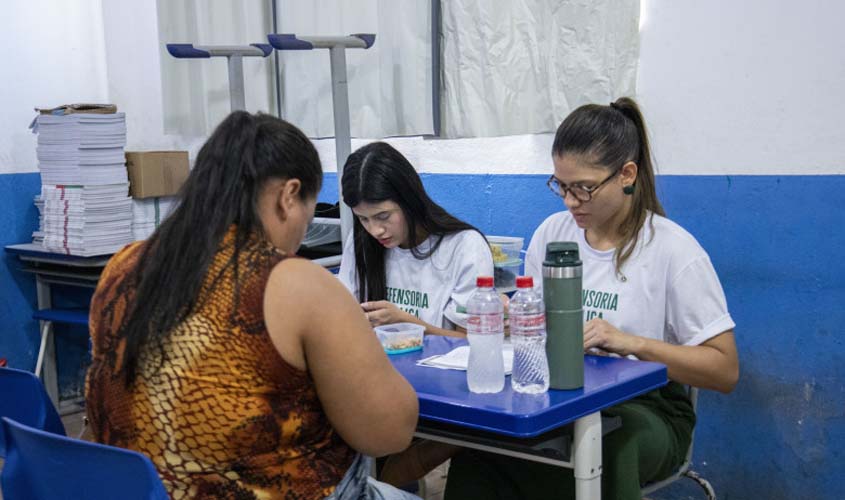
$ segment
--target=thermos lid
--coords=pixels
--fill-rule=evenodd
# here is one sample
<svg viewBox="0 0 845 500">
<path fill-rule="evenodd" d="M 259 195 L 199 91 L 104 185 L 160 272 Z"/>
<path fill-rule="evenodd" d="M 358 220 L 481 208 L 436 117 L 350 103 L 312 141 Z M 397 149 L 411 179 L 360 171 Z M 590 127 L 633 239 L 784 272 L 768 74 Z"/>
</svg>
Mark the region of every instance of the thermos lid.
<svg viewBox="0 0 845 500">
<path fill-rule="evenodd" d="M 581 262 L 579 258 L 579 251 L 577 242 L 567 242 L 549 242 L 546 247 L 546 255 L 543 265 L 550 267 L 566 267 L 581 266 Z"/>
</svg>

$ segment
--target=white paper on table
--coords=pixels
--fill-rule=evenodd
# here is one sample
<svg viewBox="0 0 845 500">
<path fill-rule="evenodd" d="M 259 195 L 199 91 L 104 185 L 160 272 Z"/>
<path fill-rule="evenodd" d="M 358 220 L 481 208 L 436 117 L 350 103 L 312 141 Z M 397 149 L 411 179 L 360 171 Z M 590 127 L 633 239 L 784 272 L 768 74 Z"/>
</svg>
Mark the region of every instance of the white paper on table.
<svg viewBox="0 0 845 500">
<path fill-rule="evenodd" d="M 418 361 L 417 365 L 437 368 L 442 369 L 467 370 L 469 358 L 470 347 L 466 345 L 456 348 L 445 354 L 431 356 Z M 512 344 L 508 343 L 503 345 L 503 358 L 505 374 L 509 375 L 512 371 L 514 353 Z"/>
</svg>

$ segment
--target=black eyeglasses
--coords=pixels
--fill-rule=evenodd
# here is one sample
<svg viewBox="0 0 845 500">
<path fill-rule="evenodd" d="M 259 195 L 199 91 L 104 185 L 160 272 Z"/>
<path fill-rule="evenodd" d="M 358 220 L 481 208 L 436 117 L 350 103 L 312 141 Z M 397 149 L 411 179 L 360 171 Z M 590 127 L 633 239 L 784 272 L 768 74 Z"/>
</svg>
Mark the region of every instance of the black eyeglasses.
<svg viewBox="0 0 845 500">
<path fill-rule="evenodd" d="M 596 185 L 591 187 L 587 187 L 576 184 L 571 186 L 567 186 L 559 181 L 554 175 L 551 175 L 547 182 L 547 186 L 556 196 L 565 199 L 567 192 L 571 193 L 575 198 L 581 202 L 589 202 L 598 189 L 609 181 L 619 173 L 622 169 L 616 169 L 612 174 Z"/>
</svg>

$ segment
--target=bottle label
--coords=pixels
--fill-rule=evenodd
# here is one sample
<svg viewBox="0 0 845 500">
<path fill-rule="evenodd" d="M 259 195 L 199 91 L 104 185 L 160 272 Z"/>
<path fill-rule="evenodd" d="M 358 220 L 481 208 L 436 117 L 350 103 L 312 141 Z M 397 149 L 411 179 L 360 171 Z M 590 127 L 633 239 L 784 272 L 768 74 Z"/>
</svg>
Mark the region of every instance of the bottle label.
<svg viewBox="0 0 845 500">
<path fill-rule="evenodd" d="M 467 321 L 467 330 L 469 334 L 496 334 L 504 331 L 503 318 L 503 313 L 491 313 L 489 314 L 474 314 L 470 315 Z"/>
<path fill-rule="evenodd" d="M 541 313 L 537 314 L 526 314 L 510 315 L 510 324 L 512 330 L 517 329 L 530 333 L 542 328 L 543 330 L 545 327 L 545 314 Z"/>
</svg>

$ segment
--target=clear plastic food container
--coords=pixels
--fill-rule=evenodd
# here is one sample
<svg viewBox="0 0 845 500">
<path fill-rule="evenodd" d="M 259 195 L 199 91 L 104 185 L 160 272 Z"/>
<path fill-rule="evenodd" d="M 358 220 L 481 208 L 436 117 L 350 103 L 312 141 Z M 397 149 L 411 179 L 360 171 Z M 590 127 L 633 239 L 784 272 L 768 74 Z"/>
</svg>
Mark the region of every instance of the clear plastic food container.
<svg viewBox="0 0 845 500">
<path fill-rule="evenodd" d="M 387 354 L 398 354 L 420 350 L 423 348 L 424 326 L 411 323 L 394 323 L 396 324 L 384 325 L 375 327 L 375 331 L 384 349 Z"/>
<path fill-rule="evenodd" d="M 490 245 L 493 256 L 494 264 L 499 264 L 521 259 L 521 252 L 524 241 L 522 237 L 493 236 L 485 236 Z"/>
</svg>

